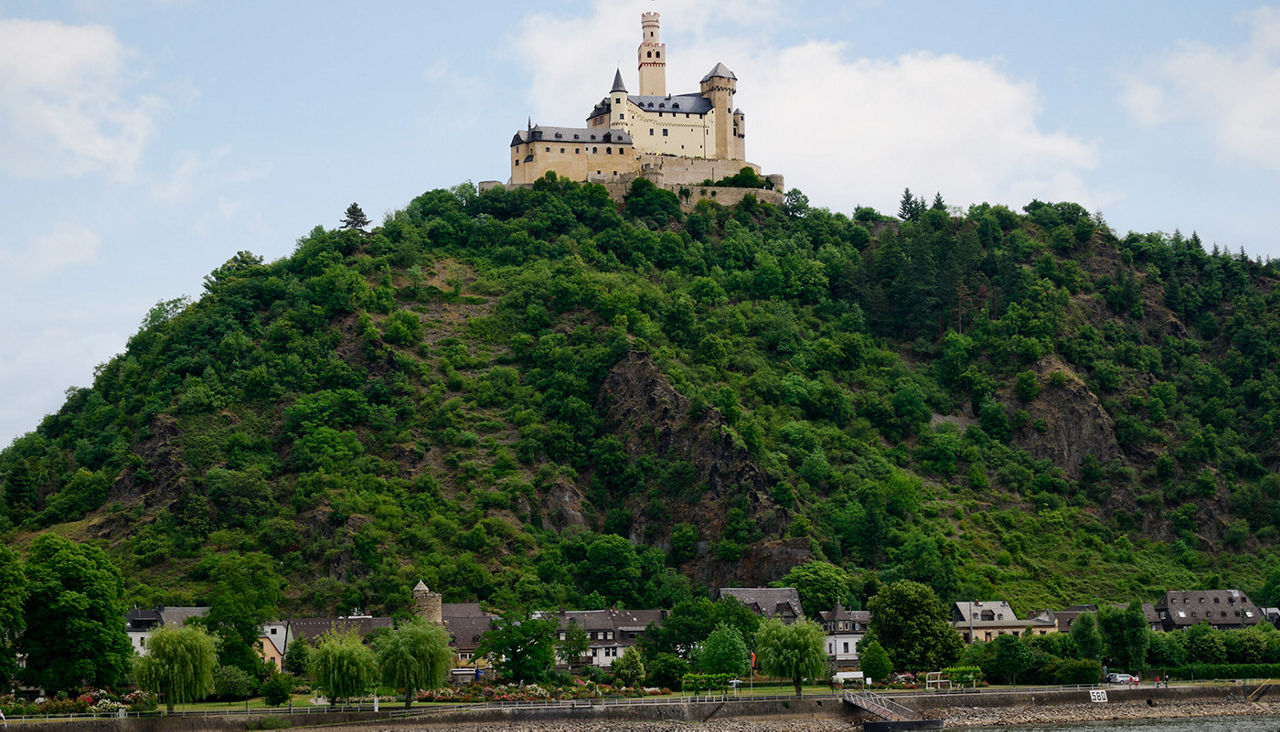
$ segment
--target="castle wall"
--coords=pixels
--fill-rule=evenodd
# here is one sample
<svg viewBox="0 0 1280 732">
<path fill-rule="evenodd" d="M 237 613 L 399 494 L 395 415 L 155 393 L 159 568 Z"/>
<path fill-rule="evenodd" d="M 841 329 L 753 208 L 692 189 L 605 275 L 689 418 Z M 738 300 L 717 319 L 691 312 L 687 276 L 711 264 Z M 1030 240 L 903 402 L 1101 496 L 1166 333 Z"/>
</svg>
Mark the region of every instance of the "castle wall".
<svg viewBox="0 0 1280 732">
<path fill-rule="evenodd" d="M 629 102 L 626 106 L 626 117 L 620 124 L 631 136 L 636 149 L 641 152 L 701 158 L 714 157 L 715 149 L 714 127 L 715 123 L 715 109 L 706 114 L 685 113 L 668 111 L 649 111 Z"/>
<path fill-rule="evenodd" d="M 660 185 L 688 186 L 699 184 L 708 179 L 715 181 L 736 174 L 744 167 L 751 167 L 758 175 L 761 171 L 760 166 L 740 160 L 719 160 L 678 157 L 645 153 L 642 149 L 639 161 L 640 172 L 647 178 Z"/>
<path fill-rule="evenodd" d="M 570 140 L 540 140 L 511 147 L 512 164 L 511 184 L 530 184 L 550 171 L 555 171 L 560 176 L 579 181 L 619 179 L 623 176 L 638 174 L 639 165 L 634 148 L 628 144 L 589 142 Z"/>
</svg>

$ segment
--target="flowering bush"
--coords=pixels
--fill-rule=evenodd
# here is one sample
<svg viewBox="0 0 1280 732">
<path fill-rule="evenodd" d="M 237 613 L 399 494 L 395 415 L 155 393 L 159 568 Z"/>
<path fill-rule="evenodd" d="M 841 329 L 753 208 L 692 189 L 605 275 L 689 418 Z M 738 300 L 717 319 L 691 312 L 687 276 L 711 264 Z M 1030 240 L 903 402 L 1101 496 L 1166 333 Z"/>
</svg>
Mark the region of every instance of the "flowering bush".
<svg viewBox="0 0 1280 732">
<path fill-rule="evenodd" d="M 112 713 L 121 710 L 128 709 L 128 705 L 120 702 L 104 698 L 89 707 L 89 711 L 95 713 Z"/>
<path fill-rule="evenodd" d="M 522 686 L 511 684 L 483 685 L 474 683 L 460 688 L 446 688 L 420 691 L 416 697 L 418 702 L 445 703 L 510 702 L 562 699 L 584 699 L 611 696 L 629 696 L 636 697 L 669 694 L 669 690 L 650 687 L 621 687 L 575 678 L 569 685 L 562 687 L 549 687 L 533 684 Z"/>
</svg>

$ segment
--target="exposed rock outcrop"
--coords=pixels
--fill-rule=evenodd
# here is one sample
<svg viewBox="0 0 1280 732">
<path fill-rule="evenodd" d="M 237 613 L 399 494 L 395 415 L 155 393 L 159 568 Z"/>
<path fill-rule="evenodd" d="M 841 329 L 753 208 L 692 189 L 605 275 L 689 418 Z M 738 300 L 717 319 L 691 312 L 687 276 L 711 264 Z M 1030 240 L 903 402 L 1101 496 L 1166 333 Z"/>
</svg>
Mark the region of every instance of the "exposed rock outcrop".
<svg viewBox="0 0 1280 732">
<path fill-rule="evenodd" d="M 1041 386 L 1039 395 L 1024 407 L 1030 416 L 1030 424 L 1015 435 L 1015 443 L 1037 458 L 1050 460 L 1073 479 L 1079 478 L 1085 458 L 1090 455 L 1102 464 L 1121 458 L 1121 451 L 1116 439 L 1113 421 L 1096 396 L 1072 369 L 1055 356 L 1048 356 L 1037 363 L 1035 370 Z M 1062 373 L 1063 382 L 1057 385 L 1050 384 L 1049 379 L 1054 372 Z"/>
<path fill-rule="evenodd" d="M 608 373 L 599 391 L 599 405 L 605 413 L 606 427 L 622 440 L 629 456 L 635 459 L 648 453 L 665 459 L 689 461 L 695 467 L 696 477 L 708 489 L 697 503 L 691 506 L 675 500 L 669 507 L 672 523 L 684 521 L 698 526 L 703 539 L 717 539 L 724 529 L 727 501 L 744 496 L 748 515 L 767 536 L 779 536 L 785 524 L 783 517 L 769 496 L 767 476 L 751 458 L 719 411 L 710 407 L 697 416 L 690 413 L 690 400 L 676 390 L 648 354 L 633 351 L 626 354 Z"/>
</svg>

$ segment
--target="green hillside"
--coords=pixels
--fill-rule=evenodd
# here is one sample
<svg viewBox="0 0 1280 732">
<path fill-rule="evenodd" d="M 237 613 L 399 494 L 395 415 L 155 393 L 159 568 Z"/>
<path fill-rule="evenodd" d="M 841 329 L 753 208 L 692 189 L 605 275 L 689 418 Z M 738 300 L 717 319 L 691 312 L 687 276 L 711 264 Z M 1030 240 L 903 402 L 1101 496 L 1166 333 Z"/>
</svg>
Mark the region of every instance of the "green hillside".
<svg viewBox="0 0 1280 732">
<path fill-rule="evenodd" d="M 1258 592 L 1275 560 L 1280 511 L 1277 269 L 1176 234 L 1114 234 L 1100 218 L 1071 203 L 971 207 L 964 215 L 906 196 L 899 219 L 861 208 L 852 217 L 813 208 L 794 190 L 782 209 L 754 201 L 681 213 L 676 197 L 641 180 L 619 205 L 602 188 L 544 179 L 531 190 L 456 188 L 425 193 L 371 231 L 313 229 L 289 257 L 270 263 L 243 251 L 208 276 L 201 297 L 157 304 L 122 354 L 100 368 L 91 388 L 71 390 L 64 406 L 0 454 L 0 527 L 6 544 L 23 547 L 44 530 L 101 543 L 125 574 L 133 601 L 179 605 L 202 601 L 214 556 L 231 551 L 266 553 L 288 582 L 287 604 L 296 611 L 404 611 L 419 577 L 454 601 L 480 599 L 502 606 L 665 606 L 708 585 L 780 581 L 793 566 L 819 558 L 844 569 L 849 601 L 857 602 L 879 582 L 904 577 L 929 583 L 944 599 L 1008 598 L 1019 612 L 1093 600 L 1151 599 L 1165 588 L 1232 586 Z"/>
</svg>

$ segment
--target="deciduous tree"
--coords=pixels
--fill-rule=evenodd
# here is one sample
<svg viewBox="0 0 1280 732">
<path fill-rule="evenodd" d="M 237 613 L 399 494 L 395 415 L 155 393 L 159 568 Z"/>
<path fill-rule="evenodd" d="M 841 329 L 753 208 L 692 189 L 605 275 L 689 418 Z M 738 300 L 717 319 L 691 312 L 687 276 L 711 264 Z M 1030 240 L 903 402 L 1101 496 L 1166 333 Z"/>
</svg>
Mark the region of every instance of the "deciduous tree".
<svg viewBox="0 0 1280 732">
<path fill-rule="evenodd" d="M 16 645 L 25 627 L 24 605 L 28 594 L 27 581 L 22 560 L 16 552 L 4 546 L 0 546 L 0 690 L 8 691 L 10 681 L 16 672 Z"/>
<path fill-rule="evenodd" d="M 406 708 L 411 707 L 413 696 L 418 690 L 436 688 L 444 684 L 454 655 L 449 647 L 448 635 L 442 627 L 429 623 L 422 619 L 415 619 L 398 627 L 391 633 L 380 637 L 375 644 L 375 651 L 383 682 L 389 686 L 404 691 Z"/>
<path fill-rule="evenodd" d="M 876 682 L 882 682 L 888 679 L 893 670 L 892 662 L 888 653 L 878 641 L 872 640 L 863 644 L 860 654 L 860 666 L 866 677 Z"/>
<path fill-rule="evenodd" d="M 907 580 L 900 580 L 882 588 L 868 603 L 871 614 L 870 630 L 890 655 L 897 669 L 915 671 L 940 669 L 950 665 L 959 657 L 963 644 L 961 637 L 948 621 L 945 609 L 931 588 L 925 585 Z"/>
<path fill-rule="evenodd" d="M 762 622 L 756 634 L 756 649 L 759 668 L 767 675 L 792 680 L 796 697 L 802 694 L 802 682 L 806 679 L 815 680 L 821 677 L 825 670 L 826 656 L 824 646 L 825 636 L 821 627 L 812 621 L 802 620 L 787 626 L 774 617 Z"/>
<path fill-rule="evenodd" d="M 554 621 L 529 615 L 505 614 L 494 621 L 494 627 L 483 635 L 476 651 L 478 656 L 489 656 L 500 675 L 507 679 L 518 682 L 536 682 L 544 679 L 554 663 L 556 625 Z"/>
<path fill-rule="evenodd" d="M 273 560 L 265 554 L 253 552 L 246 554 L 227 554 L 218 559 L 209 575 L 213 588 L 208 597 L 209 611 L 204 617 L 195 619 L 222 639 L 219 655 L 220 663 L 235 666 L 252 675 L 256 674 L 260 664 L 256 647 L 261 625 L 276 616 L 278 605 L 283 598 L 284 581 L 275 570 Z"/>
<path fill-rule="evenodd" d="M 378 665 L 373 651 L 363 644 L 360 638 L 353 632 L 341 632 L 332 630 L 322 636 L 319 643 L 309 655 L 309 671 L 314 686 L 322 691 L 334 702 L 364 695 L 374 686 L 378 678 Z"/>
<path fill-rule="evenodd" d="M 557 643 L 556 656 L 572 670 L 574 661 L 586 654 L 590 648 L 590 640 L 585 630 L 576 622 L 570 621 L 565 631 L 565 638 Z"/>
<path fill-rule="evenodd" d="M 645 669 L 642 651 L 637 646 L 631 646 L 626 649 L 621 656 L 611 665 L 610 670 L 616 682 L 624 686 L 635 686 L 641 683 L 645 677 Z"/>
<path fill-rule="evenodd" d="M 697 666 L 702 673 L 739 675 L 748 671 L 750 661 L 748 649 L 744 639 L 738 629 L 726 624 L 721 624 L 707 636 L 696 652 Z"/>
<path fill-rule="evenodd" d="M 216 639 L 201 627 L 193 625 L 181 627 L 161 627 L 152 632 L 146 641 L 146 654 L 135 662 L 135 679 L 142 689 L 156 693 L 164 702 L 169 712 L 173 712 L 176 704 L 201 700 L 214 691 L 213 671 L 217 663 Z"/>
<path fill-rule="evenodd" d="M 1070 636 L 1076 647 L 1077 654 L 1079 658 L 1100 660 L 1102 653 L 1102 639 L 1098 632 L 1096 621 L 1093 613 L 1082 613 L 1072 624 L 1070 631 Z"/>
<path fill-rule="evenodd" d="M 54 534 L 42 534 L 32 542 L 26 572 L 29 591 L 24 608 L 26 629 L 19 647 L 27 655 L 27 665 L 21 675 L 30 684 L 44 687 L 49 693 L 89 686 L 112 686 L 121 681 L 128 672 L 132 648 L 125 632 L 122 575 L 97 546 L 76 543 Z"/>
</svg>

